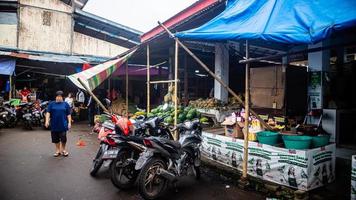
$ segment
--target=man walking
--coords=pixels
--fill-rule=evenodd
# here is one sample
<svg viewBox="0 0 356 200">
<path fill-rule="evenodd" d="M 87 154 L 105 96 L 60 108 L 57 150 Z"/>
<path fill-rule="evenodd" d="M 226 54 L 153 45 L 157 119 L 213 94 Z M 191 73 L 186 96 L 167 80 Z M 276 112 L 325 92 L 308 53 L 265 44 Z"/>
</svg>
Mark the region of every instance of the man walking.
<svg viewBox="0 0 356 200">
<path fill-rule="evenodd" d="M 54 142 L 56 151 L 55 152 L 54 157 L 57 157 L 62 154 L 62 155 L 66 157 L 70 154 L 66 151 L 66 144 L 67 138 L 66 136 L 67 132 L 71 127 L 71 113 L 69 104 L 63 101 L 63 92 L 61 91 L 57 91 L 56 94 L 56 100 L 52 102 L 48 105 L 45 122 L 45 126 L 47 127 L 51 124 L 51 134 L 52 142 L 53 144 Z"/>
</svg>

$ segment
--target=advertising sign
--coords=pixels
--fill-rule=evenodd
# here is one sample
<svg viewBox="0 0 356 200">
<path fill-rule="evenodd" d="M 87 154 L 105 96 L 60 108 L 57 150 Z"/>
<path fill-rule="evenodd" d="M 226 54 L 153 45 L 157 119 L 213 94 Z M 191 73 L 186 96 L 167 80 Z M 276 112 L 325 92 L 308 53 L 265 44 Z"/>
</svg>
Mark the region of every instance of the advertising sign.
<svg viewBox="0 0 356 200">
<path fill-rule="evenodd" d="M 252 176 L 256 177 L 279 184 L 306 191 L 323 186 L 324 185 L 331 182 L 335 179 L 335 144 L 331 144 L 324 147 L 307 150 L 293 150 L 261 144 L 254 142 L 249 142 L 248 153 L 248 174 Z M 203 132 L 203 138 L 204 138 L 201 149 L 202 151 L 202 155 L 221 164 L 237 169 L 242 171 L 243 153 L 243 140 Z"/>
</svg>

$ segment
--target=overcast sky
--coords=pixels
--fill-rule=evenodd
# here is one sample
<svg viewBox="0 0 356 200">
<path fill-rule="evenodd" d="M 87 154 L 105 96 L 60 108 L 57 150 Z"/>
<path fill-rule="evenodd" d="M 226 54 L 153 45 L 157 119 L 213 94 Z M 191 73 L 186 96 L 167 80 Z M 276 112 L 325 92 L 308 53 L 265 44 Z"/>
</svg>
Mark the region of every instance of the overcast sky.
<svg viewBox="0 0 356 200">
<path fill-rule="evenodd" d="M 157 21 L 163 21 L 169 18 L 180 11 L 192 4 L 198 0 L 89 0 L 84 9 L 86 11 L 105 18 L 130 27 L 143 32 L 146 32 L 151 29 L 157 25 Z"/>
</svg>

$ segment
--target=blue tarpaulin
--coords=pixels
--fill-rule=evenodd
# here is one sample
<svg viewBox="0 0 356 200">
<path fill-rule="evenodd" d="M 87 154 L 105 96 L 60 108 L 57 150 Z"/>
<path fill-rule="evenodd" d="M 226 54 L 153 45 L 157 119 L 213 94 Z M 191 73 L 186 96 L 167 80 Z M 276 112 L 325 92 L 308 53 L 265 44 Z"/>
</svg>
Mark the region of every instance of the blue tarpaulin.
<svg viewBox="0 0 356 200">
<path fill-rule="evenodd" d="M 14 73 L 16 62 L 16 60 L 12 59 L 0 59 L 0 74 L 5 75 L 12 75 Z"/>
<path fill-rule="evenodd" d="M 229 0 L 226 9 L 222 13 L 203 25 L 197 28 L 177 33 L 176 36 L 183 39 L 220 41 L 225 40 L 244 40 L 259 39 L 276 42 L 292 44 L 309 44 L 318 42 L 328 37 L 334 31 L 356 26 L 356 0 Z"/>
</svg>

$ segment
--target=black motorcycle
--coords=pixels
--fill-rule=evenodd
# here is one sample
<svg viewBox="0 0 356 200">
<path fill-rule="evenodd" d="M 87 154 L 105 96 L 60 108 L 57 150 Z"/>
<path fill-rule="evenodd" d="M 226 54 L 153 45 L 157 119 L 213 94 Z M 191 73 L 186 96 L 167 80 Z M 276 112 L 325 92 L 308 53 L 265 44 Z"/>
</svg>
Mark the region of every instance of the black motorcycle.
<svg viewBox="0 0 356 200">
<path fill-rule="evenodd" d="M 0 108 L 0 119 L 4 124 L 3 126 L 5 127 L 12 128 L 16 126 L 17 124 L 17 122 L 16 111 L 14 107 L 10 105 L 10 102 L 4 102 L 2 106 Z"/>
<path fill-rule="evenodd" d="M 119 141 L 118 146 L 119 150 L 116 158 L 113 162 L 111 166 L 111 180 L 114 185 L 120 189 L 126 189 L 132 187 L 137 178 L 139 171 L 135 170 L 135 165 L 140 153 L 144 151 L 145 147 L 143 142 L 145 137 L 155 136 L 168 139 L 172 139 L 172 136 L 168 126 L 163 124 L 163 119 L 156 117 L 144 120 L 144 119 L 139 120 L 135 123 L 133 125 L 132 135 L 126 136 L 122 136 L 116 141 Z"/>
<path fill-rule="evenodd" d="M 21 117 L 22 123 L 23 121 L 24 128 L 28 130 L 32 130 L 34 125 L 33 122 L 33 116 L 32 109 L 33 103 L 21 103 L 17 112 L 17 116 L 20 117 Z"/>
<path fill-rule="evenodd" d="M 5 124 L 1 119 L 0 121 L 0 129 L 2 129 L 5 125 Z"/>
<path fill-rule="evenodd" d="M 168 183 L 173 183 L 175 184 L 179 177 L 186 176 L 191 172 L 192 172 L 198 180 L 200 177 L 200 157 L 201 157 L 199 148 L 202 141 L 201 132 L 201 127 L 198 119 L 192 122 L 186 122 L 176 128 L 180 130 L 180 137 L 179 141 L 180 142 L 158 137 L 152 137 L 144 139 L 144 144 L 147 148 L 140 156 L 136 163 L 135 168 L 137 170 L 141 170 L 138 177 L 138 182 L 139 192 L 142 197 L 146 199 L 156 199 L 164 192 L 167 187 Z"/>
</svg>

